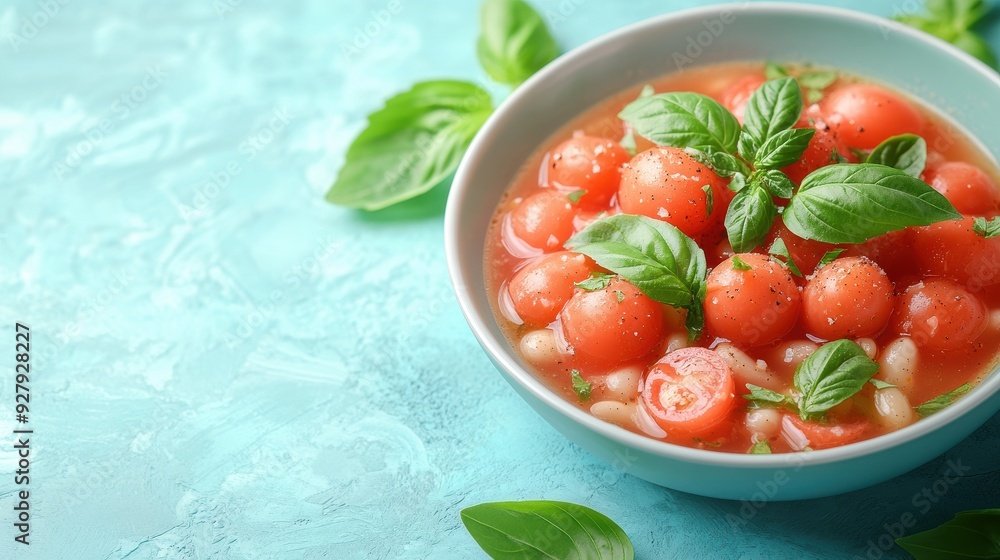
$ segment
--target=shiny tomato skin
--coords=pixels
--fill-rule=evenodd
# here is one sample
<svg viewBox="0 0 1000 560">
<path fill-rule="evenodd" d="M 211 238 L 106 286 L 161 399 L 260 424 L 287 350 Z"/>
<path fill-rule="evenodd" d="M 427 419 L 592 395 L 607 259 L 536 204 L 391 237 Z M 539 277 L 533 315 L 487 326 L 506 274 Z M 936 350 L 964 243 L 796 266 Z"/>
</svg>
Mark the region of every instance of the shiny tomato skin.
<svg viewBox="0 0 1000 560">
<path fill-rule="evenodd" d="M 890 137 L 908 133 L 921 135 L 925 126 L 925 119 L 911 103 L 898 95 L 878 86 L 867 84 L 855 84 L 838 89 L 827 96 L 820 105 L 825 119 L 837 132 L 842 142 L 849 148 L 864 150 L 871 150 Z"/>
<path fill-rule="evenodd" d="M 952 281 L 940 279 L 929 279 L 909 287 L 898 297 L 892 321 L 897 334 L 910 336 L 918 346 L 939 350 L 955 350 L 968 346 L 987 328 L 988 310 L 978 297 Z"/>
<path fill-rule="evenodd" d="M 592 362 L 603 364 L 617 364 L 640 358 L 647 355 L 660 345 L 665 333 L 665 317 L 662 304 L 651 299 L 625 280 L 618 278 L 603 290 L 590 291 L 578 290 L 563 309 L 560 315 L 561 326 L 566 340 L 575 351 Z"/>
<path fill-rule="evenodd" d="M 893 285 L 883 270 L 871 260 L 857 257 L 848 257 L 837 259 L 821 268 L 811 277 L 802 294 L 803 323 L 808 333 L 825 340 L 866 337 L 879 334 L 886 325 L 893 311 L 894 295 Z"/>
<path fill-rule="evenodd" d="M 514 275 L 507 287 L 516 312 L 526 325 L 537 327 L 546 326 L 554 321 L 565 304 L 573 296 L 576 283 L 587 279 L 597 268 L 596 264 L 585 255 L 563 251 L 542 256 L 531 261 Z"/>
<path fill-rule="evenodd" d="M 608 205 L 618 189 L 621 181 L 621 167 L 631 159 L 628 152 L 617 142 L 608 139 L 585 135 L 577 135 L 559 145 L 550 153 L 548 161 L 548 180 L 554 186 L 567 192 L 582 190 L 587 191 L 579 197 L 578 204 L 587 208 L 600 208 Z"/>
<path fill-rule="evenodd" d="M 764 255 L 753 253 L 743 253 L 727 259 L 713 269 L 708 278 L 705 305 L 706 326 L 711 333 L 739 344 L 754 345 L 764 345 L 779 339 L 790 331 L 798 320 L 801 303 L 800 291 L 787 268 Z M 735 266 L 737 257 L 752 269 L 739 271 Z"/>
<path fill-rule="evenodd" d="M 992 216 L 1000 212 L 1000 189 L 992 178 L 977 166 L 962 162 L 947 162 L 938 166 L 928 169 L 925 175 L 925 181 L 946 197 L 959 212 L 967 215 L 986 216 Z"/>
<path fill-rule="evenodd" d="M 708 229 L 724 212 L 724 208 L 715 209 L 715 201 L 726 201 L 727 182 L 705 165 L 699 162 L 683 150 L 675 148 L 657 147 L 637 154 L 625 168 L 618 194 L 618 201 L 624 213 L 642 215 L 670 223 L 689 236 L 694 237 Z"/>
<path fill-rule="evenodd" d="M 754 74 L 743 77 L 735 82 L 725 90 L 721 97 L 721 103 L 733 113 L 742 125 L 744 118 L 747 103 L 754 92 L 758 89 L 766 82 L 766 78 L 762 75 L 758 74 Z"/>
<path fill-rule="evenodd" d="M 734 377 L 727 363 L 714 351 L 700 347 L 689 347 L 669 353 L 652 366 L 643 379 L 640 402 L 652 419 L 671 436 L 695 436 L 707 433 L 724 421 L 736 407 Z"/>
<path fill-rule="evenodd" d="M 1000 237 L 986 239 L 975 233 L 973 228 L 974 220 L 971 216 L 961 220 L 942 222 L 925 227 L 913 228 L 911 232 L 912 246 L 912 254 L 921 273 L 928 276 L 947 278 L 956 281 L 972 290 L 977 291 L 1000 284 Z"/>
<path fill-rule="evenodd" d="M 518 238 L 532 247 L 548 252 L 561 250 L 564 243 L 574 234 L 574 220 L 579 210 L 565 194 L 555 189 L 548 188 L 527 197 L 511 211 L 510 220 L 512 231 Z"/>
</svg>

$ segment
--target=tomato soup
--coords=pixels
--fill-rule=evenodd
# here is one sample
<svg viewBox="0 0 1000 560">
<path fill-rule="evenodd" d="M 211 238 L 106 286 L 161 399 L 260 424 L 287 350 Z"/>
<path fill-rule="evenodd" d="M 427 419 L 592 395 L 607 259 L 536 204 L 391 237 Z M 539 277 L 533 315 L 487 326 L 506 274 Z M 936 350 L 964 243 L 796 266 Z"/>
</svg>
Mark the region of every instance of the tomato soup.
<svg viewBox="0 0 1000 560">
<path fill-rule="evenodd" d="M 738 63 L 683 71 L 609 99 L 571 121 L 528 160 L 498 205 L 486 241 L 485 271 L 495 316 L 524 363 L 552 389 L 591 414 L 632 431 L 675 444 L 734 453 L 770 453 L 808 451 L 844 445 L 900 429 L 958 400 L 996 367 L 1000 353 L 1000 238 L 998 172 L 993 160 L 956 125 L 903 94 L 859 77 L 811 67 Z"/>
</svg>

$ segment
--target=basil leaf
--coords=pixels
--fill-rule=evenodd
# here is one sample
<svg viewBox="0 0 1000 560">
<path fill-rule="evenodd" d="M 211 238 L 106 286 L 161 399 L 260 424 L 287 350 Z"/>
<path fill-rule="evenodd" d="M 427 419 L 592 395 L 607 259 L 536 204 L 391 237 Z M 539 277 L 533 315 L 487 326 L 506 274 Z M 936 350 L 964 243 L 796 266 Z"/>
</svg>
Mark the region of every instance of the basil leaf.
<svg viewBox="0 0 1000 560">
<path fill-rule="evenodd" d="M 779 257 L 776 260 L 786 265 L 792 274 L 798 277 L 803 277 L 803 274 L 792 258 L 783 239 L 779 237 L 777 237 L 772 244 L 769 250 L 770 254 L 775 257 Z"/>
<path fill-rule="evenodd" d="M 971 384 L 966 383 L 953 390 L 932 399 L 914 408 L 917 413 L 922 416 L 928 416 L 938 412 L 950 405 L 969 392 L 972 388 Z"/>
<path fill-rule="evenodd" d="M 998 64 L 997 56 L 990 45 L 986 42 L 982 36 L 972 31 L 964 31 L 951 41 L 954 45 L 985 63 L 992 68 L 997 68 Z"/>
<path fill-rule="evenodd" d="M 878 389 L 883 389 L 896 388 L 897 386 L 893 384 L 884 381 L 876 378 L 869 379 L 869 382 Z"/>
<path fill-rule="evenodd" d="M 598 272 L 592 272 L 588 279 L 576 283 L 573 285 L 586 291 L 595 291 L 602 290 L 608 287 L 615 276 L 614 274 L 610 274 Z"/>
<path fill-rule="evenodd" d="M 859 392 L 879 369 L 878 364 L 871 360 L 859 345 L 849 340 L 839 340 L 824 345 L 806 359 L 796 370 L 793 382 L 801 394 L 798 402 L 800 415 L 804 421 L 823 416 L 828 411 Z"/>
<path fill-rule="evenodd" d="M 742 253 L 751 251 L 760 245 L 767 236 L 778 211 L 768 191 L 758 183 L 738 191 L 731 203 L 725 219 L 725 225 L 730 243 L 736 253 Z"/>
<path fill-rule="evenodd" d="M 582 197 L 588 193 L 588 190 L 584 189 L 580 189 L 574 191 L 567 194 L 567 198 L 571 203 L 575 204 L 579 203 L 579 201 Z"/>
<path fill-rule="evenodd" d="M 917 560 L 939 560 L 978 559 L 982 560 L 1000 559 L 1000 509 L 985 509 L 959 513 L 953 519 L 934 529 L 897 539 L 896 543 L 908 552 Z"/>
<path fill-rule="evenodd" d="M 748 264 L 744 261 L 738 256 L 732 256 L 732 269 L 739 271 L 748 271 L 753 269 L 751 265 Z"/>
<path fill-rule="evenodd" d="M 730 153 L 713 150 L 702 151 L 691 148 L 686 148 L 685 152 L 692 156 L 698 162 L 708 166 L 717 174 L 722 177 L 732 177 L 738 174 L 750 175 L 751 171 L 746 164 Z"/>
<path fill-rule="evenodd" d="M 831 263 L 839 257 L 846 249 L 835 249 L 825 253 L 817 265 L 817 269 L 821 268 L 826 265 Z"/>
<path fill-rule="evenodd" d="M 783 66 L 769 61 L 765 66 L 765 78 L 768 80 L 775 80 L 789 76 L 787 69 Z"/>
<path fill-rule="evenodd" d="M 743 132 L 739 139 L 739 152 L 747 161 L 757 161 L 758 152 L 767 140 L 778 133 L 790 129 L 799 121 L 803 108 L 802 93 L 800 87 L 794 78 L 788 77 L 767 82 L 750 97 L 745 110 Z"/>
<path fill-rule="evenodd" d="M 387 101 L 385 107 L 369 116 L 369 124 L 352 143 L 347 152 L 345 163 L 326 196 L 328 201 L 338 205 L 369 210 L 377 210 L 426 192 L 446 179 L 457 167 L 470 142 L 492 111 L 489 94 L 474 84 L 457 81 L 419 82 L 409 91 L 397 95 Z"/>
<path fill-rule="evenodd" d="M 927 157 L 927 143 L 922 137 L 911 134 L 905 134 L 887 139 L 878 146 L 874 150 L 866 159 L 867 163 L 879 164 L 901 170 L 913 177 L 920 177 L 926 167 Z"/>
<path fill-rule="evenodd" d="M 637 99 L 625 107 L 619 114 L 619 118 L 631 125 L 637 134 L 659 145 L 683 148 L 692 148 L 703 151 L 735 152 L 741 129 L 739 122 L 725 107 L 707 96 L 685 92 L 671 92 Z"/>
<path fill-rule="evenodd" d="M 962 218 L 946 198 L 922 181 L 890 167 L 872 164 L 835 164 L 820 169 L 808 175 L 783 212 L 783 221 L 790 231 L 803 238 L 830 243 L 846 243 L 857 244 L 886 233 L 912 226 L 923 226 L 947 220 L 956 220 Z"/>
<path fill-rule="evenodd" d="M 928 11 L 939 20 L 949 23 L 956 29 L 969 29 L 985 16 L 989 9 L 988 5 L 982 0 L 927 0 L 926 5 Z"/>
<path fill-rule="evenodd" d="M 490 502 L 461 510 L 461 521 L 480 547 L 494 560 L 546 560 L 576 558 L 598 560 L 634 560 L 634 550 L 628 537 L 616 523 L 602 514 L 589 508 L 571 503 L 551 501 Z"/>
<path fill-rule="evenodd" d="M 491 78 L 501 83 L 516 86 L 523 82 L 559 55 L 559 49 L 540 15 L 528 4 L 522 0 L 484 0 L 480 14 L 481 34 L 477 42 L 477 53 L 480 64 Z"/>
<path fill-rule="evenodd" d="M 779 169 L 795 163 L 801 159 L 817 130 L 810 128 L 800 128 L 777 132 L 763 143 L 758 150 L 754 161 L 755 167 L 759 170 L 766 170 Z"/>
<path fill-rule="evenodd" d="M 704 253 L 697 243 L 669 223 L 642 216 L 621 214 L 598 220 L 566 242 L 566 248 L 589 256 L 601 266 L 623 277 L 652 299 L 676 308 L 688 310 L 687 327 L 692 338 L 700 334 L 704 321 L 702 306 L 706 291 L 707 266 Z"/>
<path fill-rule="evenodd" d="M 619 143 L 630 155 L 635 156 L 638 151 L 635 135 L 635 131 L 631 125 L 626 124 L 626 131 L 622 139 Z M 646 84 L 641 90 L 637 98 L 639 99 L 651 96 L 655 93 L 653 86 Z"/>
<path fill-rule="evenodd" d="M 772 454 L 772 451 L 768 441 L 766 440 L 762 440 L 757 442 L 752 446 L 748 452 L 748 454 Z"/>
<path fill-rule="evenodd" d="M 1000 235 L 1000 216 L 988 222 L 985 218 L 980 217 L 974 219 L 973 230 L 976 234 L 987 239 L 989 239 Z"/>
<path fill-rule="evenodd" d="M 571 372 L 571 381 L 573 389 L 576 393 L 581 403 L 582 402 L 590 401 L 593 387 L 592 383 L 588 382 L 583 378 L 578 370 L 574 369 Z"/>
<path fill-rule="evenodd" d="M 781 171 L 775 169 L 771 169 L 758 174 L 757 180 L 774 196 L 787 199 L 792 197 L 795 186 L 793 182 Z"/>
<path fill-rule="evenodd" d="M 750 390 L 749 394 L 743 395 L 743 398 L 751 402 L 751 408 L 777 408 L 788 405 L 794 405 L 794 401 L 789 396 L 749 383 L 745 386 Z"/>
<path fill-rule="evenodd" d="M 838 76 L 836 72 L 830 71 L 810 71 L 800 75 L 797 79 L 801 87 L 809 89 L 822 90 L 830 86 L 836 81 Z"/>
<path fill-rule="evenodd" d="M 711 185 L 706 184 L 701 188 L 705 194 L 706 198 L 706 207 L 707 215 L 710 217 L 714 210 L 714 194 Z"/>
</svg>

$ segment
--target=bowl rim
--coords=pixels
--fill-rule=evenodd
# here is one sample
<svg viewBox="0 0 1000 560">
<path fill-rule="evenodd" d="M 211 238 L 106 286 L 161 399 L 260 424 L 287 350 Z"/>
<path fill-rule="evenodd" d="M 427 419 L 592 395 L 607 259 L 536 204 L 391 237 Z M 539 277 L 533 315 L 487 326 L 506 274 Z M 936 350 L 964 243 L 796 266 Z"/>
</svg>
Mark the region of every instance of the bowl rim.
<svg viewBox="0 0 1000 560">
<path fill-rule="evenodd" d="M 460 248 L 460 216 L 471 189 L 474 171 L 485 154 L 483 146 L 488 145 L 513 111 L 536 95 L 546 82 L 564 72 L 564 68 L 580 63 L 610 44 L 626 41 L 630 34 L 685 20 L 697 25 L 701 19 L 729 10 L 765 15 L 778 12 L 837 19 L 851 23 L 886 28 L 944 51 L 958 63 L 992 81 L 1000 92 L 1000 75 L 977 59 L 945 41 L 886 18 L 837 7 L 769 2 L 755 3 L 743 2 L 719 4 L 675 11 L 646 19 L 604 34 L 565 53 L 526 81 L 501 103 L 473 140 L 456 173 L 447 202 L 444 224 L 446 257 L 451 281 L 461 310 L 479 343 L 495 363 L 504 370 L 509 381 L 517 383 L 541 402 L 566 418 L 614 442 L 655 456 L 704 465 L 724 467 L 781 468 L 793 463 L 799 466 L 818 465 L 860 458 L 896 448 L 940 429 L 981 405 L 1000 391 L 1000 367 L 987 375 L 974 390 L 944 410 L 901 429 L 870 439 L 834 448 L 801 453 L 762 455 L 727 453 L 687 447 L 651 438 L 603 421 L 574 405 L 550 389 L 503 349 L 501 341 L 490 332 L 489 322 L 496 318 L 480 316 L 476 311 L 462 271 L 464 261 Z"/>
</svg>

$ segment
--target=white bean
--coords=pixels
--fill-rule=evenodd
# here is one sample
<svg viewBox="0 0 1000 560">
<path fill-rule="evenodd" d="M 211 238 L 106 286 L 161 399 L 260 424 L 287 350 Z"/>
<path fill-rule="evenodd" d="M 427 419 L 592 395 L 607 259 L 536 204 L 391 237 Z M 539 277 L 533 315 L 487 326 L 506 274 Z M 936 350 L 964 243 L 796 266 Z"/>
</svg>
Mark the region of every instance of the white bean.
<svg viewBox="0 0 1000 560">
<path fill-rule="evenodd" d="M 604 421 L 629 429 L 634 429 L 636 425 L 633 418 L 636 406 L 635 404 L 607 400 L 594 403 L 590 409 L 591 414 Z"/>
<path fill-rule="evenodd" d="M 810 341 L 792 341 L 779 346 L 779 354 L 783 363 L 793 370 L 804 361 L 813 353 L 819 349 L 819 345 Z"/>
<path fill-rule="evenodd" d="M 856 343 L 863 349 L 870 359 L 875 360 L 878 353 L 878 349 L 877 344 L 873 339 L 869 338 L 861 338 L 856 340 Z"/>
<path fill-rule="evenodd" d="M 897 430 L 912 424 L 916 419 L 915 413 L 907 397 L 897 388 L 877 389 L 874 396 L 875 409 L 878 413 L 878 421 L 881 426 L 893 430 Z"/>
<path fill-rule="evenodd" d="M 894 385 L 900 389 L 902 393 L 908 395 L 912 392 L 914 383 L 914 375 L 919 362 L 919 355 L 917 345 L 909 337 L 901 337 L 889 343 L 883 350 L 879 360 L 880 370 L 876 377 L 882 380 Z"/>
<path fill-rule="evenodd" d="M 531 363 L 539 366 L 556 364 L 562 359 L 562 355 L 559 350 L 557 345 L 554 331 L 547 329 L 540 329 L 529 332 L 523 336 L 519 344 L 522 355 Z"/>
<path fill-rule="evenodd" d="M 756 435 L 758 440 L 763 439 L 769 439 L 777 435 L 781 427 L 781 414 L 778 410 L 772 409 L 757 409 L 748 412 L 745 419 L 745 425 L 751 433 Z"/>
<path fill-rule="evenodd" d="M 781 382 L 769 369 L 763 360 L 756 361 L 739 349 L 728 343 L 721 343 L 714 349 L 729 366 L 733 373 L 738 387 L 743 387 L 749 383 L 777 391 L 781 389 Z"/>
<path fill-rule="evenodd" d="M 640 378 L 643 372 L 642 368 L 635 366 L 631 366 L 620 369 L 605 376 L 604 385 L 608 396 L 624 402 L 630 401 L 638 395 L 638 386 Z"/>
<path fill-rule="evenodd" d="M 664 355 L 680 349 L 686 348 L 688 345 L 688 336 L 684 334 L 676 334 L 668 338 L 664 351 Z"/>
</svg>

